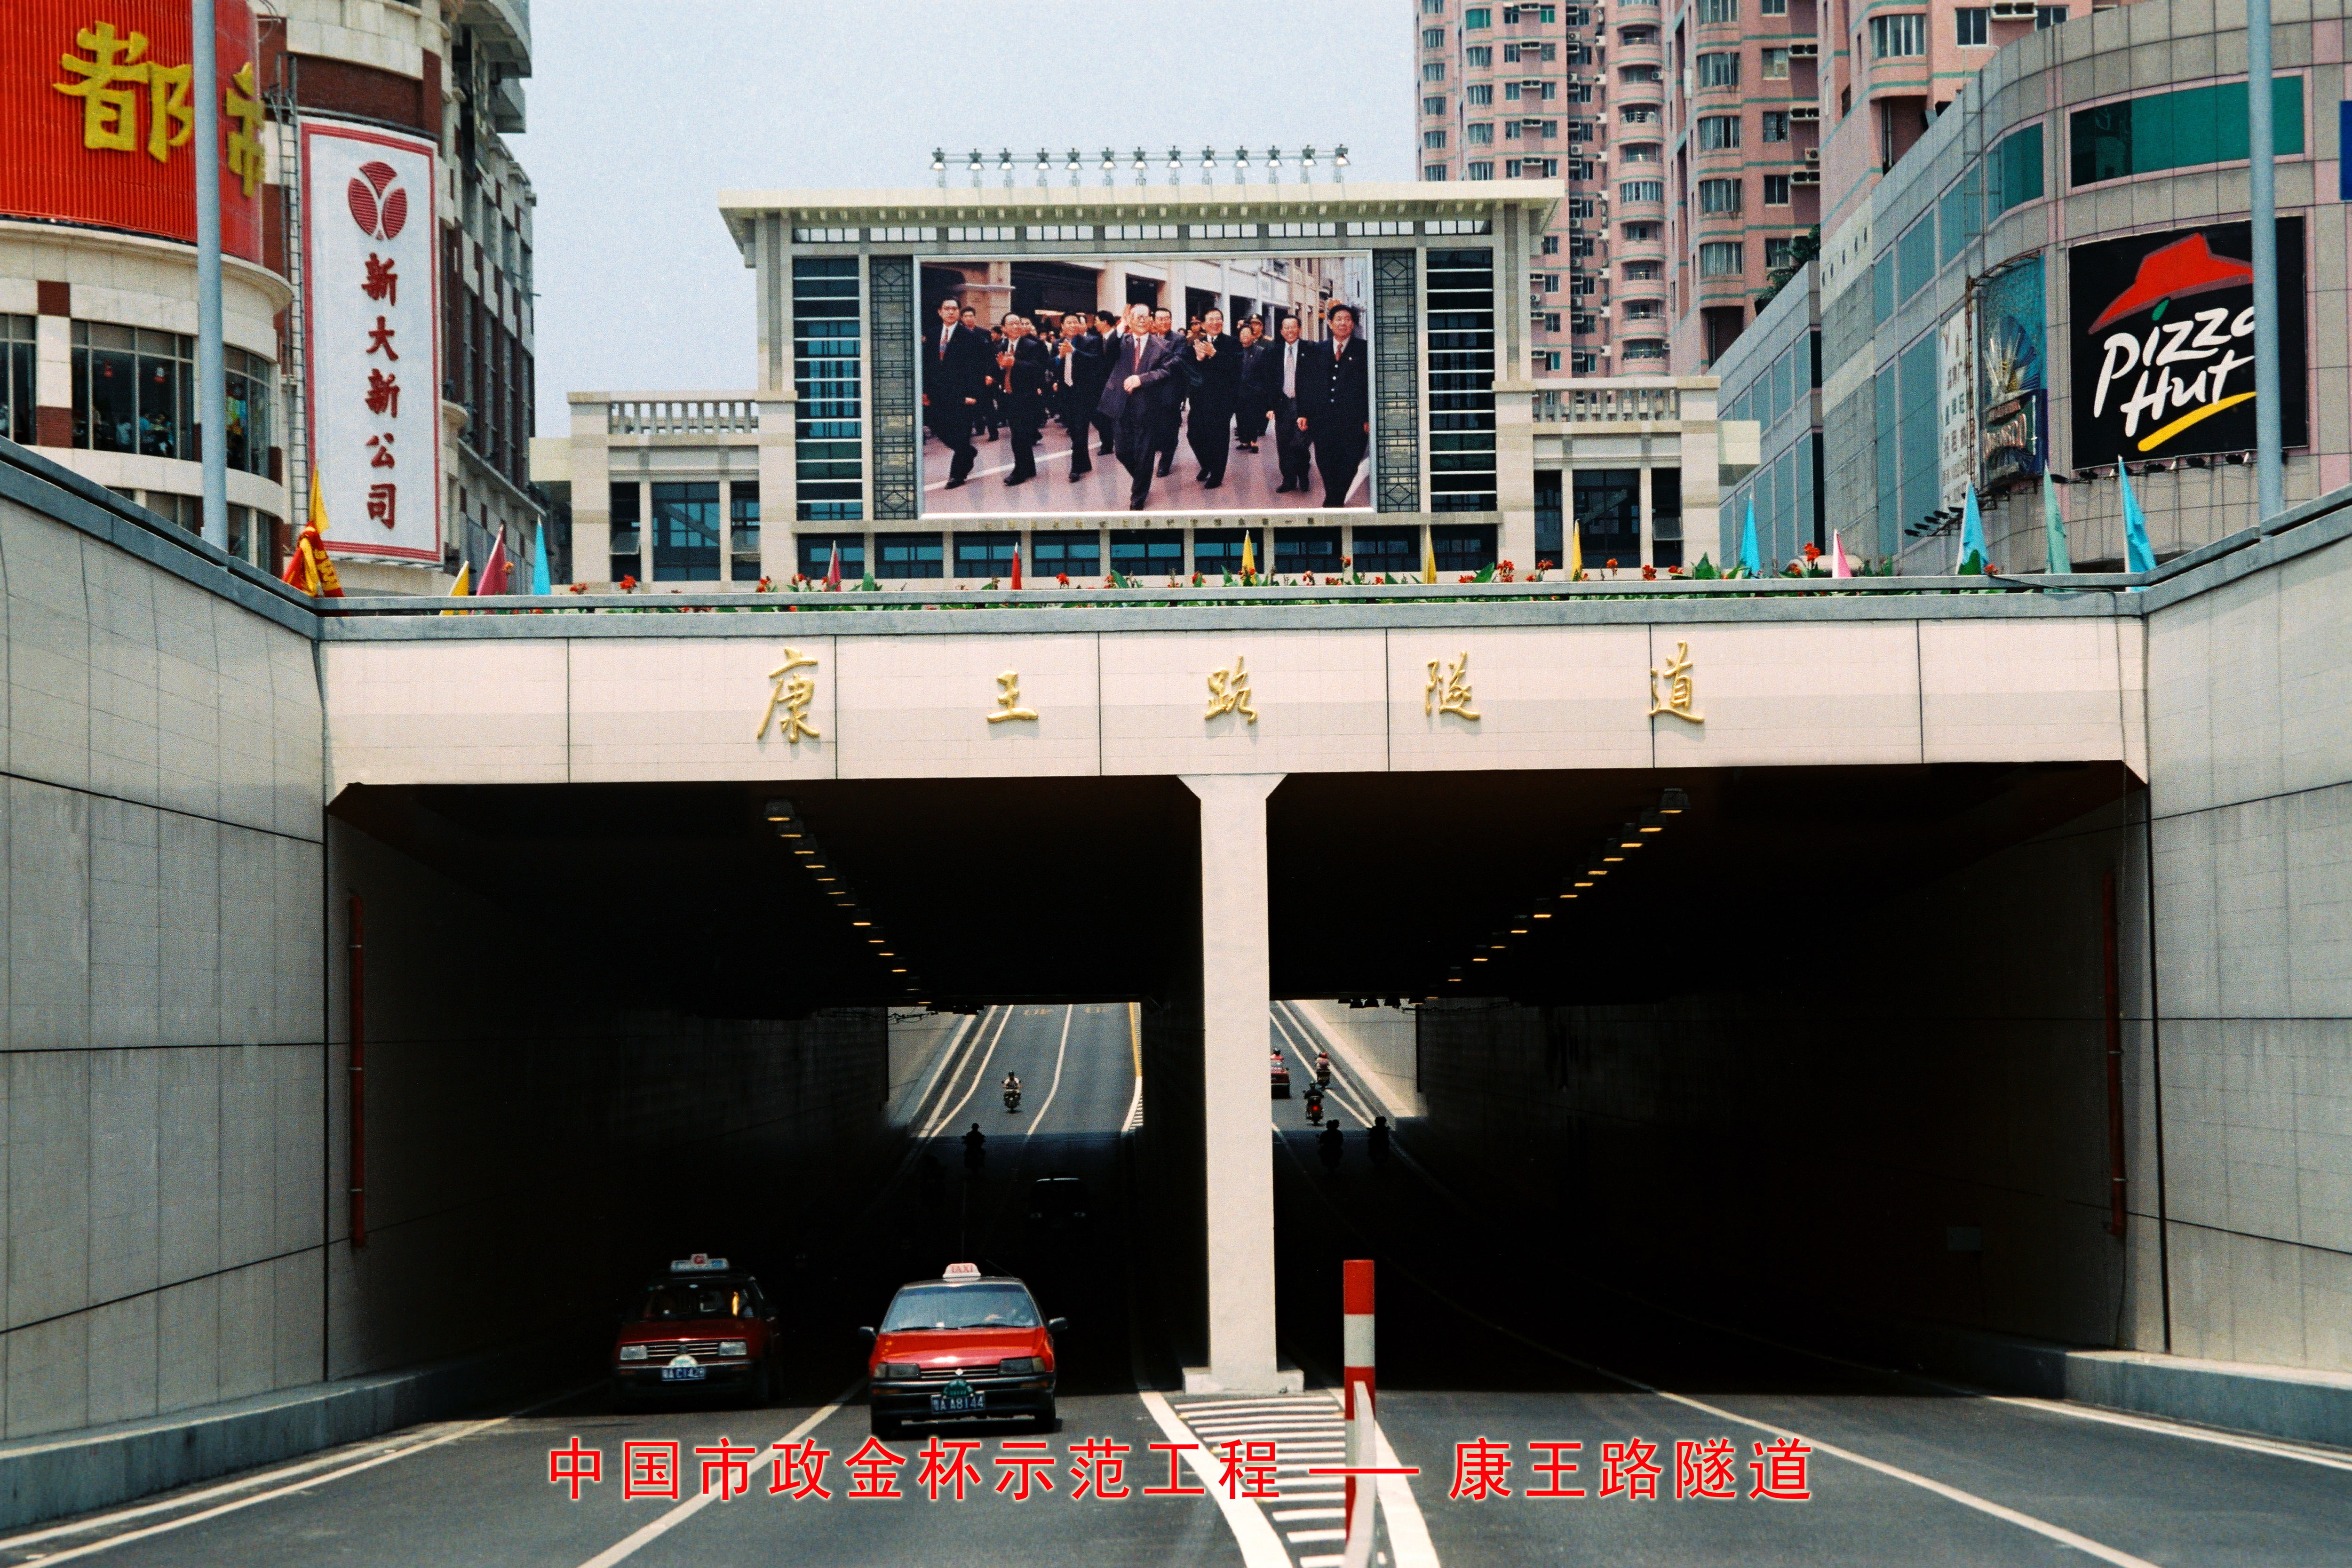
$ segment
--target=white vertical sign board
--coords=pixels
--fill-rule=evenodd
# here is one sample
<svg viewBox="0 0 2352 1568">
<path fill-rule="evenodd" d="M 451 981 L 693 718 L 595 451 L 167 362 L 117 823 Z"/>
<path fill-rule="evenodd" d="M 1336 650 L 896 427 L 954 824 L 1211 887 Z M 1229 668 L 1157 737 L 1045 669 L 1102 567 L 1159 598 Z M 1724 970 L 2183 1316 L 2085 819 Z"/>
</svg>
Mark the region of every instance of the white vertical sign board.
<svg viewBox="0 0 2352 1568">
<path fill-rule="evenodd" d="M 1939 506 L 1953 509 L 1963 505 L 1968 486 L 1975 480 L 1978 448 L 1975 411 L 1975 382 L 1970 307 L 1966 303 L 1941 324 L 1938 336 Z"/>
<path fill-rule="evenodd" d="M 331 553 L 440 563 L 442 557 L 436 232 L 434 147 L 425 140 L 313 121 L 303 127 L 308 406 L 311 458 L 323 492 Z"/>
</svg>

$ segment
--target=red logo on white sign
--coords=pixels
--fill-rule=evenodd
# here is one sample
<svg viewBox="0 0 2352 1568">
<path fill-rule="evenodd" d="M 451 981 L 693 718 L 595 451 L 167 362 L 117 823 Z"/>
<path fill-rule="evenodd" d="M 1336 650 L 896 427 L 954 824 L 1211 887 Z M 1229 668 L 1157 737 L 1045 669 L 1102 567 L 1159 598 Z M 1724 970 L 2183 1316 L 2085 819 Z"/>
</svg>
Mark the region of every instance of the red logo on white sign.
<svg viewBox="0 0 2352 1568">
<path fill-rule="evenodd" d="M 397 236 L 404 226 L 409 199 L 404 187 L 395 186 L 396 172 L 388 164 L 376 160 L 362 164 L 358 176 L 351 180 L 346 191 L 350 211 L 359 227 L 373 239 L 388 242 Z"/>
</svg>

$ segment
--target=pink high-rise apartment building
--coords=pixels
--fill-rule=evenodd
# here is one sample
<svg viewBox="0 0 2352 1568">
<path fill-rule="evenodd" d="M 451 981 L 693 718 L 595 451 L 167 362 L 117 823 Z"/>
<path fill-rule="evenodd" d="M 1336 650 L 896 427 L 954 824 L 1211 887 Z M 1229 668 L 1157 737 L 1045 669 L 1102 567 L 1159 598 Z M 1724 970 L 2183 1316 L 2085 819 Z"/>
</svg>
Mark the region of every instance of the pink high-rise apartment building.
<svg viewBox="0 0 2352 1568">
<path fill-rule="evenodd" d="M 1839 0 L 1675 0 L 1666 17 L 1666 143 L 1672 152 L 1665 170 L 1668 294 L 1673 363 L 1677 374 L 1704 374 L 1754 320 L 1769 294 L 1769 274 L 1798 260 L 1822 212 L 1817 5 Z"/>
<path fill-rule="evenodd" d="M 1668 361 L 1664 71 L 1659 0 L 1606 0 L 1600 4 L 1465 4 L 1461 0 L 1417 0 L 1421 176 L 1423 180 L 1558 179 L 1564 197 L 1533 258 L 1528 283 L 1536 373 L 1539 377 L 1666 372 Z"/>
</svg>

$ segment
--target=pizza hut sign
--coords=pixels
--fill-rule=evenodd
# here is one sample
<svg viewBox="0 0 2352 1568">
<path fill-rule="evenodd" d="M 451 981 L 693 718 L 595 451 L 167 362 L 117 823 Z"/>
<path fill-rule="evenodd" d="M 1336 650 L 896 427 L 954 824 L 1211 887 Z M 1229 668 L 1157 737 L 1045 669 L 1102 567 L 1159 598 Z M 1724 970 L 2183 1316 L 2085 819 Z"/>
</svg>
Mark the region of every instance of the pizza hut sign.
<svg viewBox="0 0 2352 1568">
<path fill-rule="evenodd" d="M 2254 444 L 2254 354 L 2251 225 L 2239 223 L 2077 246 L 2070 252 L 2074 462 L 2087 465 L 2252 449 Z M 2304 220 L 2298 216 L 2278 220 L 2283 441 L 2287 447 L 2307 444 Z"/>
</svg>

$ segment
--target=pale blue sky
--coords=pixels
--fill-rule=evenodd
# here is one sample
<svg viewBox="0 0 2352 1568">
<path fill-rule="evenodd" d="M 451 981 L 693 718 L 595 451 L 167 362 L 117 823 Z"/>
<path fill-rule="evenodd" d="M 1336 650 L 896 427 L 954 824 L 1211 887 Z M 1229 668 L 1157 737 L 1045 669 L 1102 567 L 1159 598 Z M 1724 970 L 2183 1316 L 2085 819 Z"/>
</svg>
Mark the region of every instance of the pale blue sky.
<svg viewBox="0 0 2352 1568">
<path fill-rule="evenodd" d="M 539 428 L 549 435 L 568 429 L 567 392 L 748 388 L 755 379 L 751 284 L 716 212 L 715 193 L 725 188 L 827 187 L 890 188 L 929 184 L 932 146 L 1036 149 L 1185 146 L 1349 146 L 1352 179 L 1404 180 L 1413 176 L 1413 20 L 1409 0 L 1032 0 L 1003 5 L 742 0 L 538 0 L 532 8 L 535 76 L 526 84 L 529 132 L 513 142 L 536 189 Z M 1065 64 L 1083 45 L 1085 64 Z"/>
</svg>

